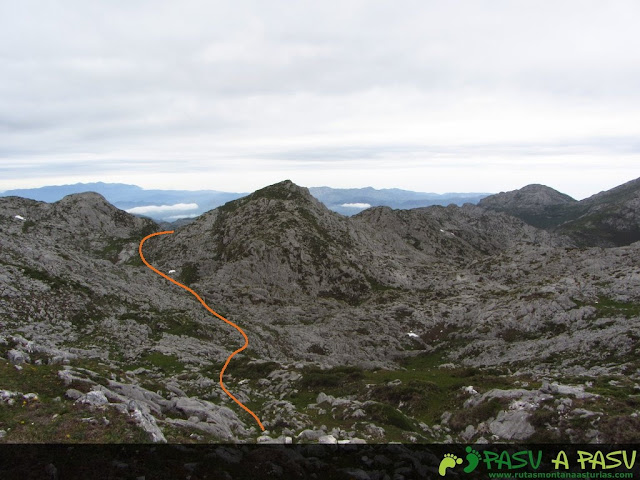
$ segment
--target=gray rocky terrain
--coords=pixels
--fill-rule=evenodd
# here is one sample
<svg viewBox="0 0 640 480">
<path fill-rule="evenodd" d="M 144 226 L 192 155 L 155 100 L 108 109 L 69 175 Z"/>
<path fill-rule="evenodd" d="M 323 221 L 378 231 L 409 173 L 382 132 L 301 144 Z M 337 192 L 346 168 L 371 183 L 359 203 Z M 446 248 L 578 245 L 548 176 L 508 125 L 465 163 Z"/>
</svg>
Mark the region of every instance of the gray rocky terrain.
<svg viewBox="0 0 640 480">
<path fill-rule="evenodd" d="M 523 189 L 522 195 L 501 194 L 472 205 L 395 210 L 376 206 L 350 218 L 328 210 L 305 189 L 286 180 L 209 211 L 171 234 L 151 238 L 144 244 L 144 256 L 157 268 L 193 288 L 215 310 L 243 328 L 251 341 L 248 349 L 230 361 L 224 384 L 262 419 L 266 433 L 221 390 L 217 377 L 227 357 L 244 343 L 239 333 L 208 313 L 193 297 L 145 267 L 137 254 L 141 238 L 161 228 L 152 221 L 128 215 L 94 193 L 74 194 L 52 204 L 13 197 L 0 198 L 0 419 L 0 442 L 25 441 L 339 443 L 381 442 L 522 441 L 623 442 L 639 440 L 640 386 L 640 242 L 611 241 L 613 231 L 575 223 L 537 228 L 520 215 L 583 204 L 542 186 Z M 617 225 L 617 232 L 637 226 L 637 180 L 587 201 L 590 218 L 600 211 L 599 225 Z"/>
<path fill-rule="evenodd" d="M 530 185 L 518 190 L 502 193 L 484 198 L 478 203 L 481 207 L 495 211 L 504 212 L 517 217 L 531 225 L 571 237 L 576 244 L 583 247 L 598 246 L 602 247 L 623 246 L 640 240 L 640 177 L 608 191 L 602 192 L 580 201 L 542 185 Z"/>
</svg>

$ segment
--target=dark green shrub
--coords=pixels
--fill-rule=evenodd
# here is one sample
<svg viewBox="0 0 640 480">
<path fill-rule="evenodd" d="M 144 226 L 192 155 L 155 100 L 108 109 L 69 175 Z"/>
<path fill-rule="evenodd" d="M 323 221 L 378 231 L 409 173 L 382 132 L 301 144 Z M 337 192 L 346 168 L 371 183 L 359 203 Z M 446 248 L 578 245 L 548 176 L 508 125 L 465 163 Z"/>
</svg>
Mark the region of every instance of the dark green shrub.
<svg viewBox="0 0 640 480">
<path fill-rule="evenodd" d="M 234 357 L 228 367 L 228 372 L 236 378 L 251 379 L 255 379 L 266 378 L 270 373 L 279 368 L 279 365 L 275 362 L 270 361 L 262 362 L 257 362 L 245 357 L 237 358 L 239 357 Z"/>
<path fill-rule="evenodd" d="M 345 366 L 341 366 L 330 369 L 324 370 L 317 368 L 309 369 L 303 373 L 303 377 L 300 382 L 302 388 L 313 389 L 328 388 L 344 386 L 364 378 L 364 372 L 359 367 Z"/>
<path fill-rule="evenodd" d="M 199 281 L 200 277 L 198 267 L 196 264 L 189 262 L 182 267 L 179 277 L 178 277 L 180 282 L 188 286 Z"/>
<path fill-rule="evenodd" d="M 496 417 L 500 411 L 504 409 L 504 407 L 501 402 L 495 398 L 470 408 L 457 411 L 452 416 L 449 422 L 450 426 L 455 430 L 464 430 L 469 425 L 476 425 L 480 423 Z"/>
<path fill-rule="evenodd" d="M 403 430 L 413 431 L 414 427 L 412 421 L 401 412 L 389 405 L 380 403 L 374 403 L 366 407 L 366 411 L 371 421 L 377 424 L 379 423 L 394 426 Z"/>
<path fill-rule="evenodd" d="M 391 404 L 392 405 L 399 405 L 401 402 L 411 410 L 425 410 L 428 406 L 428 399 L 430 395 L 441 390 L 439 386 L 432 382 L 416 380 L 411 380 L 408 384 L 404 384 L 395 386 L 391 385 L 378 385 L 372 388 L 370 392 L 370 398 L 373 400 Z"/>
<path fill-rule="evenodd" d="M 616 416 L 603 419 L 599 429 L 603 434 L 606 442 L 619 444 L 622 443 L 640 443 L 640 418 L 628 416 Z"/>
</svg>

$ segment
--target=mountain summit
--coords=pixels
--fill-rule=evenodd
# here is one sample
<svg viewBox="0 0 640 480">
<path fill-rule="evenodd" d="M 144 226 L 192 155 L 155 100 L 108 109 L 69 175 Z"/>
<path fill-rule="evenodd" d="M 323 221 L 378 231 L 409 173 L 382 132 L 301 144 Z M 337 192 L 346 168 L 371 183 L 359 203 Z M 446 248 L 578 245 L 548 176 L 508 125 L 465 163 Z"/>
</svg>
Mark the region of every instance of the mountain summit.
<svg viewBox="0 0 640 480">
<path fill-rule="evenodd" d="M 577 203 L 576 200 L 547 186 L 536 184 L 531 184 L 517 190 L 501 193 L 483 198 L 478 204 L 481 207 L 496 211 L 504 212 L 517 217 L 534 226 L 544 228 L 558 221 L 557 214 L 560 207 Z"/>
<path fill-rule="evenodd" d="M 579 246 L 597 246 L 606 247 L 627 245 L 640 239 L 640 178 L 626 183 L 608 191 L 602 192 L 586 199 L 577 201 L 548 187 L 537 185 L 530 185 L 518 190 L 490 196 L 480 200 L 479 206 L 494 211 L 504 212 L 517 217 L 531 225 L 571 237 Z"/>
<path fill-rule="evenodd" d="M 204 283 L 215 286 L 216 293 L 233 297 L 239 295 L 234 285 L 251 286 L 259 292 L 252 296 L 274 302 L 291 301 L 301 295 L 341 295 L 354 301 L 367 287 L 365 276 L 354 264 L 354 256 L 358 249 L 349 231 L 348 221 L 345 217 L 330 211 L 310 194 L 308 190 L 287 180 L 259 190 L 245 197 L 230 202 L 202 216 L 178 231 L 174 237 L 158 245 L 157 258 L 162 261 L 175 263 L 196 262 Z"/>
<path fill-rule="evenodd" d="M 245 197 L 228 203 L 202 216 L 178 231 L 173 237 L 159 242 L 153 257 L 168 265 L 196 263 L 203 283 L 219 294 L 234 297 L 240 294 L 234 284 L 258 289 L 269 302 L 304 302 L 311 298 L 326 297 L 355 304 L 365 301 L 378 288 L 414 288 L 431 285 L 417 267 L 442 263 L 451 266 L 511 248 L 520 243 L 554 244 L 556 240 L 512 217 L 484 210 L 474 206 L 427 207 L 408 211 L 379 207 L 367 210 L 353 217 L 345 217 L 329 210 L 311 195 L 308 190 L 287 180 L 261 189 Z"/>
<path fill-rule="evenodd" d="M 479 201 L 479 206 L 488 207 L 495 209 L 503 208 L 506 209 L 514 209 L 535 210 L 550 206 L 575 203 L 577 201 L 569 196 L 544 185 L 536 184 L 531 184 L 517 190 L 495 194 L 484 198 Z"/>
</svg>

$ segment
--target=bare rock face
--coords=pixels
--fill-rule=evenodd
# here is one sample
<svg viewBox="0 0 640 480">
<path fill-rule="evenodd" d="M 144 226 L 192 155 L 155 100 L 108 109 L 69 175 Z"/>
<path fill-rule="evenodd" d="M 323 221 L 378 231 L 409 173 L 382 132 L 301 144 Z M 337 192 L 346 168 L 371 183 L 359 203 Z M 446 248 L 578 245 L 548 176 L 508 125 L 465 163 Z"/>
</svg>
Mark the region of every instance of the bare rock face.
<svg viewBox="0 0 640 480">
<path fill-rule="evenodd" d="M 546 207 L 559 205 L 574 204 L 576 200 L 567 195 L 546 186 L 537 184 L 531 184 L 517 190 L 497 194 L 486 197 L 479 202 L 479 206 L 495 210 L 514 210 L 522 212 L 542 212 Z"/>
<path fill-rule="evenodd" d="M 72 400 L 77 400 L 81 398 L 83 396 L 82 392 L 79 391 L 75 389 L 68 389 L 65 394 L 66 397 Z"/>
<path fill-rule="evenodd" d="M 534 427 L 528 422 L 528 412 L 521 410 L 514 410 L 510 411 L 501 411 L 495 420 L 490 423 L 489 428 L 491 433 L 502 439 L 509 441 L 518 441 L 525 440 L 531 436 L 535 431 Z"/>
<path fill-rule="evenodd" d="M 606 247 L 627 245 L 640 240 L 640 179 L 636 179 L 608 191 L 597 194 L 584 200 L 578 201 L 547 187 L 540 185 L 530 185 L 518 190 L 490 196 L 481 200 L 478 205 L 489 210 L 503 212 L 517 217 L 531 225 L 549 230 L 571 238 L 577 245 Z"/>
<path fill-rule="evenodd" d="M 103 392 L 99 391 L 91 391 L 86 394 L 79 398 L 78 397 L 77 403 L 82 403 L 87 404 L 93 406 L 98 406 L 107 404 L 109 402 L 107 398 Z"/>
<path fill-rule="evenodd" d="M 308 191 L 287 181 L 258 191 L 246 197 L 229 203 L 195 221 L 165 241 L 158 241 L 152 253 L 160 264 L 176 264 L 180 273 L 188 269 L 192 271 L 191 279 L 203 284 L 214 284 L 220 295 L 238 296 L 234 284 L 249 287 L 242 296 L 256 303 L 272 303 L 287 302 L 309 296 L 341 297 L 354 300 L 369 289 L 363 268 L 357 257 L 358 248 L 350 233 L 347 219 L 328 210 L 310 195 Z"/>
<path fill-rule="evenodd" d="M 165 443 L 167 442 L 164 434 L 157 424 L 156 418 L 151 415 L 149 411 L 143 408 L 139 408 L 136 404 L 131 409 L 131 417 L 143 430 L 149 434 L 152 442 L 157 443 Z"/>
<path fill-rule="evenodd" d="M 557 348 L 573 350 L 580 344 L 600 345 L 610 335 L 619 335 L 618 352 L 632 352 L 631 338 L 620 324 L 606 324 L 595 330 L 589 328 L 591 318 L 598 316 L 598 295 L 631 303 L 636 296 L 635 247 L 591 252 L 567 251 L 573 244 L 564 237 L 532 227 L 511 216 L 471 205 L 398 210 L 378 206 L 348 219 L 328 210 L 304 189 L 286 180 L 213 210 L 170 235 L 152 238 L 145 245 L 145 255 L 154 265 L 197 290 L 213 306 L 234 315 L 251 333 L 254 352 L 274 359 L 311 361 L 332 365 L 356 362 L 364 366 L 388 364 L 396 354 L 410 348 L 426 348 L 448 340 L 470 339 L 450 353 L 450 358 L 490 365 L 521 359 L 547 358 Z M 53 205 L 16 198 L 3 198 L 0 286 L 0 303 L 8 320 L 38 341 L 36 348 L 54 363 L 66 363 L 86 354 L 106 360 L 117 344 L 120 356 L 131 361 L 153 351 L 183 363 L 204 365 L 212 359 L 222 359 L 239 338 L 221 322 L 209 319 L 193 299 L 140 264 L 136 257 L 122 254 L 134 250 L 145 233 L 156 228 L 150 221 L 133 217 L 107 204 L 101 196 L 89 193 L 69 196 Z M 533 207 L 573 201 L 535 185 L 524 189 L 522 203 L 532 202 Z M 83 349 L 74 344 L 90 335 L 95 346 Z M 528 344 L 526 350 L 510 348 L 513 337 Z M 460 330 L 447 337 L 445 332 L 454 325 Z M 562 333 L 550 337 L 540 330 Z"/>
<path fill-rule="evenodd" d="M 564 223 L 558 226 L 557 231 L 572 235 L 580 245 L 608 247 L 629 245 L 634 242 L 640 241 L 640 178 L 626 183 L 608 191 L 600 193 L 583 200 L 578 204 L 583 208 L 575 215 Z"/>
<path fill-rule="evenodd" d="M 155 260 L 168 268 L 175 264 L 180 272 L 188 271 L 189 280 L 205 285 L 215 285 L 215 294 L 231 296 L 237 299 L 239 295 L 254 304 L 270 304 L 306 302 L 308 298 L 327 298 L 358 305 L 377 288 L 418 288 L 427 286 L 421 267 L 443 263 L 454 264 L 508 250 L 519 244 L 530 243 L 542 245 L 570 245 L 566 241 L 533 228 L 511 217 L 494 213 L 468 205 L 464 207 L 433 207 L 404 211 L 394 211 L 386 207 L 372 208 L 350 219 L 328 210 L 310 195 L 308 191 L 287 181 L 263 189 L 241 199 L 231 202 L 196 220 L 169 238 L 158 239 L 151 251 Z M 242 285 L 245 289 L 239 291 L 236 285 Z"/>
<path fill-rule="evenodd" d="M 566 221 L 569 209 L 576 208 L 579 202 L 569 196 L 548 187 L 534 184 L 512 191 L 504 192 L 486 197 L 479 202 L 478 206 L 487 210 L 505 213 L 514 216 L 531 225 L 538 228 L 552 228 Z"/>
<path fill-rule="evenodd" d="M 23 352 L 18 350 L 12 349 L 7 353 L 7 357 L 10 363 L 14 365 L 20 365 L 24 363 L 29 363 L 30 361 L 29 355 Z"/>
<path fill-rule="evenodd" d="M 427 207 L 409 210 L 394 211 L 384 207 L 367 210 L 353 218 L 383 231 L 394 232 L 417 250 L 426 253 L 432 258 L 451 260 L 466 261 L 506 251 L 520 244 L 530 243 L 539 245 L 558 246 L 569 246 L 567 241 L 534 228 L 511 216 L 487 211 L 481 208 L 468 204 L 461 207 L 453 205 L 446 207 Z"/>
<path fill-rule="evenodd" d="M 586 208 L 601 215 L 584 228 L 572 223 L 579 235 L 591 235 L 604 224 L 619 232 L 635 222 L 638 210 L 634 184 L 580 203 L 539 186 L 523 189 L 522 196 L 503 194 L 479 207 L 473 205 L 396 210 L 378 206 L 348 218 L 328 210 L 304 189 L 285 180 L 202 215 L 173 234 L 154 237 L 144 245 L 144 256 L 157 268 L 194 289 L 213 309 L 243 328 L 251 342 L 248 350 L 232 360 L 226 373 L 231 391 L 241 400 L 259 404 L 270 432 L 265 438 L 318 442 L 362 437 L 383 442 L 398 429 L 420 425 L 412 420 L 422 396 L 442 393 L 430 384 L 390 381 L 370 389 L 358 369 L 395 370 L 401 362 L 415 360 L 418 366 L 405 369 L 407 376 L 423 368 L 456 382 L 461 370 L 509 371 L 537 381 L 559 378 L 529 399 L 516 385 L 490 398 L 480 379 L 462 378 L 455 401 L 474 409 L 486 401 L 544 403 L 566 394 L 582 401 L 597 401 L 578 385 L 567 390 L 558 374 L 597 377 L 621 373 L 640 383 L 638 357 L 640 286 L 640 242 L 609 248 L 576 248 L 578 235 L 541 229 L 498 209 L 514 204 L 542 216 L 556 209 Z M 15 198 L 0 198 L 0 354 L 16 366 L 33 359 L 33 367 L 61 365 L 57 375 L 63 401 L 84 399 L 101 405 L 103 395 L 110 407 L 116 405 L 157 441 L 163 441 L 162 428 L 190 431 L 197 438 L 233 441 L 254 436 L 256 425 L 218 388 L 220 366 L 245 341 L 237 331 L 208 313 L 191 295 L 147 269 L 136 255 L 140 240 L 159 226 L 114 208 L 97 194 L 78 194 L 50 204 Z M 403 438 L 437 440 L 480 439 L 494 435 L 507 440 L 526 440 L 532 432 L 531 412 L 518 406 L 455 431 L 449 425 L 425 425 Z M 314 417 L 346 422 L 336 431 L 314 425 Z M 370 420 L 371 411 L 397 426 L 385 424 Z M 613 204 L 626 206 L 615 214 L 609 210 Z M 331 368 L 356 367 L 355 373 Z M 461 389 L 471 384 L 476 394 Z"/>
</svg>

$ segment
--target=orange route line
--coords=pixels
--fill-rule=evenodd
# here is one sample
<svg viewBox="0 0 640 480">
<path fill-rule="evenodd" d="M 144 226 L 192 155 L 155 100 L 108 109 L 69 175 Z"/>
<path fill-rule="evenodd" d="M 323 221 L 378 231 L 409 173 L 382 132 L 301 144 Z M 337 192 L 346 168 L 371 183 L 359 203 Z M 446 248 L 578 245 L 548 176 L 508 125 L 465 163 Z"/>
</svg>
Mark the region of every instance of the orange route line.
<svg viewBox="0 0 640 480">
<path fill-rule="evenodd" d="M 139 245 L 139 254 L 144 264 L 157 274 L 191 293 L 209 312 L 221 320 L 238 330 L 244 338 L 245 342 L 243 346 L 234 352 L 229 356 L 220 372 L 220 378 L 219 382 L 224 392 L 241 407 L 251 415 L 256 421 L 263 432 L 265 428 L 257 415 L 242 403 L 233 395 L 228 391 L 223 382 L 223 375 L 228 365 L 233 357 L 247 348 L 249 343 L 248 337 L 240 327 L 222 316 L 209 307 L 199 295 L 195 291 L 156 269 L 146 260 L 142 252 L 142 247 L 145 241 L 152 237 L 167 234 L 173 234 L 175 231 L 163 231 L 150 234 L 143 238 Z"/>
</svg>

